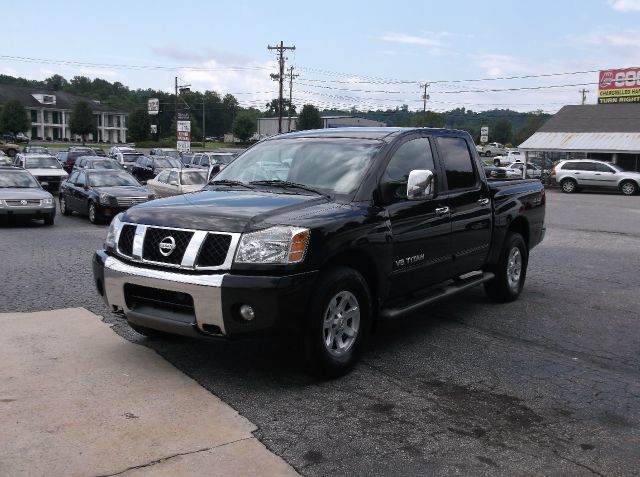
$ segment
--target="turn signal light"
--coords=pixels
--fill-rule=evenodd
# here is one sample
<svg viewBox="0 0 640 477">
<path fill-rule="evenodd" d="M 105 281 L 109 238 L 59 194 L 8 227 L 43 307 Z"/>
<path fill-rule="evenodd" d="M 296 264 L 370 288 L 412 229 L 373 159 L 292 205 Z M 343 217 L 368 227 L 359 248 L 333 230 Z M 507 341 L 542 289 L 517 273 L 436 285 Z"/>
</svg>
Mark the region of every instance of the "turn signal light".
<svg viewBox="0 0 640 477">
<path fill-rule="evenodd" d="M 309 231 L 305 230 L 295 235 L 292 239 L 289 256 L 289 262 L 292 263 L 300 262 L 304 257 L 305 252 L 308 244 L 309 238 Z"/>
</svg>

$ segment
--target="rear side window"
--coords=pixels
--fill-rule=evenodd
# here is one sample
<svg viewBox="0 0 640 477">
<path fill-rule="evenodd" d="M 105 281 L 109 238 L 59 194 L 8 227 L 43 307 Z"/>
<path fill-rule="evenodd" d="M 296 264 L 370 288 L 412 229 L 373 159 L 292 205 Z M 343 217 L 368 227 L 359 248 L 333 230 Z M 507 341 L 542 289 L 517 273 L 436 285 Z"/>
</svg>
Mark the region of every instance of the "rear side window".
<svg viewBox="0 0 640 477">
<path fill-rule="evenodd" d="M 586 171 L 596 171 L 595 163 L 591 162 L 579 162 L 573 161 L 575 162 L 568 162 L 563 165 L 561 169 L 563 170 Z"/>
<path fill-rule="evenodd" d="M 462 138 L 446 137 L 436 137 L 438 149 L 443 161 L 449 190 L 470 188 L 476 186 L 476 175 L 474 170 L 472 157 L 468 149 L 466 141 Z"/>
</svg>

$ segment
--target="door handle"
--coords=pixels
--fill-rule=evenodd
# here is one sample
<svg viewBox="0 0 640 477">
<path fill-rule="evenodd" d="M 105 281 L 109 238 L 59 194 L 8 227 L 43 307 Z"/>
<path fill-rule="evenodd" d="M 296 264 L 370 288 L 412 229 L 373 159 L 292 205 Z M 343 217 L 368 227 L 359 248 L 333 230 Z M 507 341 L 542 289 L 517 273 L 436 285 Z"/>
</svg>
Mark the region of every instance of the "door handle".
<svg viewBox="0 0 640 477">
<path fill-rule="evenodd" d="M 442 216 L 447 214 L 450 212 L 450 208 L 445 206 L 446 207 L 440 207 L 435 209 L 435 212 L 437 216 Z"/>
<path fill-rule="evenodd" d="M 489 202 L 490 202 L 488 198 L 482 198 L 478 200 L 478 202 L 481 206 L 485 206 L 489 204 Z"/>
</svg>

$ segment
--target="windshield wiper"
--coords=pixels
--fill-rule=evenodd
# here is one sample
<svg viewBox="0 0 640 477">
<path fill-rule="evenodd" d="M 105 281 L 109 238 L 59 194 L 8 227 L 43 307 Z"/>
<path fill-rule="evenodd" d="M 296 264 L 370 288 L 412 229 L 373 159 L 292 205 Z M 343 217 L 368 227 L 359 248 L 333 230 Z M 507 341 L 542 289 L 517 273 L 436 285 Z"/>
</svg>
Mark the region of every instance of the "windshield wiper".
<svg viewBox="0 0 640 477">
<path fill-rule="evenodd" d="M 280 187 L 286 187 L 299 189 L 314 193 L 322 196 L 329 197 L 328 194 L 321 192 L 318 190 L 300 183 L 282 180 L 259 180 L 255 181 L 251 181 L 250 184 L 255 185 L 262 185 Z"/>
<path fill-rule="evenodd" d="M 213 185 L 234 186 L 241 186 L 250 189 L 254 189 L 251 185 L 244 183 L 240 181 L 221 179 L 219 180 L 213 180 L 208 183 L 208 185 Z"/>
</svg>

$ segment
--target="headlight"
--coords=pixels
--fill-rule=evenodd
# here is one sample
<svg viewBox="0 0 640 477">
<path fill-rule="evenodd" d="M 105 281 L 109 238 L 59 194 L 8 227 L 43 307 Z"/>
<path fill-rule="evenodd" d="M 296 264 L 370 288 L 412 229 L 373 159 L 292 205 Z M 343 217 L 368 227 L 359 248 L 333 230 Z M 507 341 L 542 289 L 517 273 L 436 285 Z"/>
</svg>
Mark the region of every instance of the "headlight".
<svg viewBox="0 0 640 477">
<path fill-rule="evenodd" d="M 45 198 L 44 200 L 43 198 L 42 204 L 47 205 L 49 205 L 53 204 L 53 198 Z"/>
<path fill-rule="evenodd" d="M 101 193 L 100 195 L 99 193 L 99 201 L 100 203 L 105 205 L 109 205 L 112 203 L 113 197 L 105 193 Z"/>
<path fill-rule="evenodd" d="M 289 226 L 276 226 L 260 231 L 243 234 L 235 259 L 235 263 L 253 263 L 276 264 L 298 263 L 303 260 L 307 249 L 310 233 L 309 229 Z"/>
<path fill-rule="evenodd" d="M 116 239 L 119 230 L 122 224 L 121 219 L 124 213 L 119 213 L 112 219 L 107 235 L 105 242 L 105 248 L 115 250 L 116 246 Z"/>
</svg>

